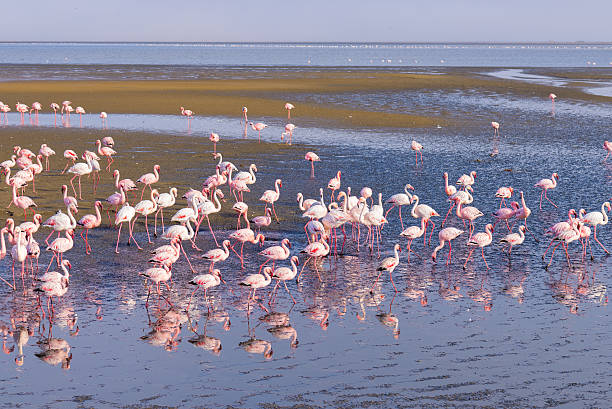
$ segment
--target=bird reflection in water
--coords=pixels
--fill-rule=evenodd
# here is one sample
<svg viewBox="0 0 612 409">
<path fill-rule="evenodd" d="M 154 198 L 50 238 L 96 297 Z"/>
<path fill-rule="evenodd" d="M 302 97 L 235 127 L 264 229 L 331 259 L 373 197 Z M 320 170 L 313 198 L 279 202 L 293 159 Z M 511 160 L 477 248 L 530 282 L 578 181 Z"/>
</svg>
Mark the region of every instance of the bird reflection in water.
<svg viewBox="0 0 612 409">
<path fill-rule="evenodd" d="M 399 338 L 400 331 L 399 328 L 399 319 L 391 311 L 393 303 L 395 300 L 396 295 L 394 295 L 390 303 L 388 312 L 381 311 L 376 315 L 379 321 L 384 325 L 393 329 L 393 337 L 397 339 Z"/>
<path fill-rule="evenodd" d="M 68 342 L 61 338 L 54 338 L 50 336 L 36 342 L 42 351 L 34 354 L 37 357 L 47 364 L 54 366 L 61 364 L 62 369 L 70 369 L 70 365 L 72 358 L 71 348 Z M 51 327 L 50 332 L 51 334 Z"/>
<path fill-rule="evenodd" d="M 209 351 L 214 355 L 219 356 L 222 349 L 222 345 L 220 339 L 213 337 L 207 335 L 207 326 L 210 319 L 210 312 L 207 316 L 204 326 L 203 334 L 198 334 L 197 329 L 197 323 L 195 327 L 192 325 L 190 316 L 187 314 L 189 326 L 190 330 L 194 333 L 194 337 L 191 338 L 187 341 L 196 347 Z"/>
<path fill-rule="evenodd" d="M 156 322 L 151 322 L 149 316 L 149 325 L 152 329 L 149 333 L 141 337 L 140 338 L 152 345 L 157 346 L 163 346 L 168 351 L 172 351 L 177 348 L 181 341 L 178 337 L 181 330 L 181 314 L 171 308 L 165 311 L 161 310 L 157 310 L 159 317 Z M 147 316 L 149 312 L 147 308 Z"/>
</svg>

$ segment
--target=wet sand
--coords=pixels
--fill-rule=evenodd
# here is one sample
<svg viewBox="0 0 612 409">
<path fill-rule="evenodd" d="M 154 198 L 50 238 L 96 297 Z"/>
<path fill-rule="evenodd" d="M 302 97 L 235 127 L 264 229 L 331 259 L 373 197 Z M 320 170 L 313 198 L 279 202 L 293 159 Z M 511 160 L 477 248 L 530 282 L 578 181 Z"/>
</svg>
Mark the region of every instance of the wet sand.
<svg viewBox="0 0 612 409">
<path fill-rule="evenodd" d="M 331 125 L 347 127 L 379 127 L 416 128 L 457 124 L 456 120 L 444 112 L 422 113 L 398 112 L 394 108 L 393 95 L 403 91 L 418 92 L 439 92 L 468 91 L 507 94 L 526 97 L 537 96 L 546 97 L 551 91 L 564 98 L 590 102 L 610 102 L 610 97 L 592 95 L 580 88 L 581 80 L 608 80 L 612 74 L 610 69 L 566 71 L 535 69 L 525 71 L 570 79 L 576 82 L 576 87 L 554 87 L 496 78 L 486 75 L 491 69 L 457 68 L 453 69 L 411 70 L 390 69 L 386 70 L 357 69 L 311 68 L 252 70 L 247 68 L 239 70 L 179 67 L 180 76 L 194 77 L 192 80 L 163 79 L 167 76 L 158 66 L 149 73 L 150 80 L 125 79 L 106 67 L 108 71 L 104 75 L 104 80 L 55 81 L 16 81 L 0 83 L 0 94 L 5 101 L 41 102 L 47 111 L 50 103 L 70 100 L 91 112 L 161 114 L 179 114 L 179 106 L 185 106 L 197 115 L 218 116 L 240 116 L 242 106 L 248 106 L 250 118 L 275 117 L 287 117 L 283 106 L 286 101 L 294 102 L 297 107 L 292 113 L 295 118 L 323 121 Z M 344 100 L 348 95 L 376 93 L 381 104 L 374 107 L 354 99 L 348 107 Z M 97 71 L 105 68 L 81 66 L 78 74 L 95 76 Z M 330 103 L 329 96 L 340 95 L 346 97 Z M 56 66 L 53 72 L 66 70 L 66 67 Z"/>
</svg>

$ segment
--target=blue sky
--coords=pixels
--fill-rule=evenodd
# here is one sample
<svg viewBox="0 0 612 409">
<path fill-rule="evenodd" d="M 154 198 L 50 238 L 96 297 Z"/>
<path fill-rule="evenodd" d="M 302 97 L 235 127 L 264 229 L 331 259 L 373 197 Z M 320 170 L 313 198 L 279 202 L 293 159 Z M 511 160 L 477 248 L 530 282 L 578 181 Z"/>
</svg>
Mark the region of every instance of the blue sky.
<svg viewBox="0 0 612 409">
<path fill-rule="evenodd" d="M 442 0 L 418 1 L 408 0 L 350 1 L 346 0 L 274 1 L 208 1 L 184 0 L 179 2 L 114 0 L 95 2 L 85 0 L 81 2 L 36 1 L 31 3 L 15 2 L 3 2 L 2 41 L 291 41 L 555 41 L 612 41 L 612 0 L 579 1 L 521 0 L 512 1 L 484 0 Z"/>
</svg>

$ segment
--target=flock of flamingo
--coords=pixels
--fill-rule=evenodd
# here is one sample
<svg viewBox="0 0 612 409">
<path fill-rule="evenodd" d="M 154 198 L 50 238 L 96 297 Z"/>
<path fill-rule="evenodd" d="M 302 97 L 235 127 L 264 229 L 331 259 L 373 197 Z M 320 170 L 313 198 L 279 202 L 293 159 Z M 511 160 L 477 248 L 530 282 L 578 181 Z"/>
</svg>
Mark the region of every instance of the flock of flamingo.
<svg viewBox="0 0 612 409">
<path fill-rule="evenodd" d="M 195 294 L 202 289 L 210 313 L 209 290 L 225 282 L 220 267 L 233 253 L 245 270 L 245 245 L 264 245 L 268 228 L 274 221 L 280 222 L 275 206 L 282 192 L 282 179 L 276 179 L 273 187 L 262 194 L 259 200 L 265 204 L 263 215 L 250 219 L 246 216 L 249 206 L 243 199 L 257 181 L 257 165 L 252 163 L 247 170 L 241 171 L 216 151 L 220 136 L 213 132 L 210 137 L 217 162 L 214 174 L 203 181 L 202 188 L 180 193 L 176 187 L 162 193 L 154 186 L 160 179 L 161 168 L 157 163 L 135 181 L 122 177 L 118 169 L 111 170 L 116 152 L 114 139 L 107 136 L 92 143 L 92 149 L 79 154 L 68 148 L 63 153 L 66 163 L 61 173 L 73 175 L 59 189 L 63 203 L 56 214 L 46 219 L 35 210 L 36 202 L 24 194 L 30 185 L 35 193 L 35 180 L 51 170 L 49 158 L 57 153 L 44 143 L 37 154 L 26 148 L 15 145 L 11 158 L 0 163 L 0 168 L 13 195 L 9 205 L 23 210 L 24 222 L 18 223 L 10 217 L 0 232 L 1 246 L 0 259 L 10 253 L 12 260 L 12 277 L 0 277 L 13 291 L 18 289 L 14 265 L 20 264 L 21 285 L 24 292 L 31 290 L 47 296 L 47 313 L 53 315 L 53 297 L 60 298 L 68 291 L 72 264 L 66 257 L 74 250 L 75 231 L 79 228 L 87 255 L 92 251 L 88 231 L 102 227 L 104 211 L 110 224 L 118 228 L 114 252 L 118 253 L 122 227 L 127 222 L 128 245 L 133 242 L 136 249 L 143 250 L 134 234 L 136 222 L 142 215 L 148 243 L 155 244 L 150 235 L 148 216 L 154 217 L 153 236 L 157 237 L 159 218 L 162 238 L 170 243 L 152 249 L 150 262 L 155 266 L 141 269 L 140 275 L 153 284 L 159 297 L 172 304 L 162 292 L 162 284 L 169 290 L 174 265 L 182 255 L 195 276 L 187 282 L 195 287 L 189 299 L 188 310 Z M 248 303 L 266 310 L 275 302 L 281 284 L 295 305 L 296 301 L 286 283 L 294 280 L 300 281 L 306 266 L 312 261 L 312 270 L 320 282 L 324 280 L 319 267 L 325 257 L 336 257 L 350 245 L 357 252 L 364 247 L 379 258 L 383 226 L 389 223 L 389 214 L 396 206 L 402 230 L 399 238 L 407 241 L 405 262 L 410 263 L 411 253 L 423 259 L 412 247 L 414 241 L 422 236 L 424 246 L 430 245 L 436 226 L 434 219 L 441 214 L 423 202 L 409 183 L 404 190 L 383 200 L 383 192 L 374 194 L 370 187 L 362 188 L 357 197 L 348 186 L 343 191 L 341 170 L 324 186 L 320 187 L 317 198 L 305 199 L 302 193 L 297 194 L 296 214 L 305 219 L 304 230 L 308 243 L 301 251 L 305 260 L 293 254 L 288 237 L 258 252 L 262 261 L 256 273 L 245 274 L 239 285 L 250 288 Z M 440 188 L 448 197 L 449 207 L 438 232 L 439 243 L 429 255 L 435 264 L 438 252 L 448 244 L 447 265 L 452 264 L 452 242 L 463 235 L 470 251 L 462 264 L 465 270 L 474 251 L 480 249 L 485 268 L 489 269 L 484 250 L 493 243 L 494 232 L 499 228 L 503 232 L 498 240 L 510 258 L 514 247 L 521 245 L 530 233 L 533 240 L 538 240 L 526 225 L 532 211 L 527 205 L 524 191 L 518 191 L 518 201 L 511 201 L 516 191 L 510 186 L 500 187 L 494 195 L 500 199 L 499 207 L 488 215 L 473 205 L 478 175 L 473 171 L 459 177 L 455 185 L 449 182 L 449 173 L 442 173 Z M 610 254 L 597 237 L 597 226 L 607 225 L 611 203 L 605 200 L 598 211 L 569 210 L 567 220 L 560 221 L 545 231 L 551 241 L 541 259 L 553 248 L 546 267 L 551 265 L 556 250 L 560 245 L 564 250 L 568 266 L 572 265 L 568 249 L 572 242 L 581 243 L 581 259 L 583 263 L 589 248 L 593 259 L 590 243 L 591 235 L 605 253 Z M 102 174 L 112 177 L 116 191 L 104 200 L 96 200 L 91 213 L 75 219 L 83 194 L 81 182 L 83 176 L 92 178 L 94 196 Z M 235 199 L 231 209 L 237 216 L 236 227 L 219 243 L 209 218 L 222 210 L 221 200 L 229 197 Z M 392 287 L 397 292 L 392 273 L 400 262 L 401 244 L 393 243 L 393 257 L 384 258 L 379 264 L 371 293 L 384 272 L 388 272 Z M 548 196 L 548 191 L 555 189 L 560 178 L 556 172 L 551 177 L 538 180 L 533 187 L 540 190 L 539 210 L 548 203 L 558 207 Z M 34 236 L 42 226 L 51 230 L 45 240 L 46 250 L 54 254 L 42 275 L 38 267 L 41 248 Z M 189 242 L 194 250 L 202 252 L 199 257 L 211 263 L 204 273 L 196 271 L 182 243 Z M 217 247 L 203 251 L 195 243 L 204 220 Z M 69 118 L 70 112 L 86 113 L 80 106 L 74 111 L 69 100 L 61 105 L 52 104 L 53 111 Z M 248 122 L 247 107 L 242 108 L 245 131 L 247 123 L 260 135 L 266 124 Z M 410 206 L 409 216 L 420 221 L 414 225 L 403 225 L 402 206 Z M 22 116 L 29 110 L 37 115 L 41 107 L 37 102 L 30 107 L 17 103 L 17 110 Z M 307 152 L 304 159 L 310 162 L 311 178 L 314 178 L 314 163 L 321 160 L 315 152 Z M 163 210 L 181 206 L 170 219 L 177 224 L 165 226 Z M 412 140 L 411 149 L 415 151 L 415 164 L 423 160 L 421 144 Z M 480 218 L 492 220 L 482 231 L 476 232 L 475 220 Z M 444 226 L 454 216 L 463 223 L 463 228 Z M 274 280 L 276 285 L 266 295 L 257 297 L 257 291 L 270 285 Z M 290 143 L 295 125 L 287 124 L 283 137 L 288 136 Z M 195 114 L 181 106 L 181 114 L 191 120 Z M 612 151 L 612 143 L 605 140 L 606 160 Z M 0 112 L 6 113 L 11 110 L 0 101 Z M 491 122 L 497 137 L 500 123 Z M 294 106 L 287 102 L 288 120 Z M 345 235 L 340 245 L 338 241 L 339 229 Z M 105 156 L 108 162 L 103 169 L 99 162 Z M 50 271 L 54 261 L 60 271 Z M 288 260 L 291 267 L 276 264 Z M 106 122 L 107 115 L 103 111 L 100 116 Z M 73 181 L 78 178 L 78 193 Z M 179 193 L 184 200 L 182 206 L 179 201 Z M 367 230 L 365 240 L 361 230 Z M 55 232 L 58 237 L 49 241 Z M 28 211 L 33 214 L 28 222 Z M 11 248 L 7 249 L 5 236 Z"/>
</svg>

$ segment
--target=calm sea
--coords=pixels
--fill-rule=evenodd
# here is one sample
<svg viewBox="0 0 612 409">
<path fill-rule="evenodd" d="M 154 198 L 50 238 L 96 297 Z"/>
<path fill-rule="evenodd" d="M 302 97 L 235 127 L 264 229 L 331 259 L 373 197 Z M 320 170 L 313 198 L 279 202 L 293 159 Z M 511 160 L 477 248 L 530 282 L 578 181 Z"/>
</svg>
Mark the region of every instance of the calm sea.
<svg viewBox="0 0 612 409">
<path fill-rule="evenodd" d="M 559 44 L 471 44 L 450 43 L 446 44 L 426 43 L 0 43 L 0 64 L 101 64 L 228 66 L 451 66 L 478 67 L 588 67 L 612 66 L 612 43 L 589 44 L 585 43 Z"/>
</svg>

